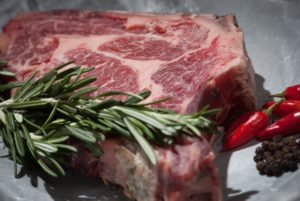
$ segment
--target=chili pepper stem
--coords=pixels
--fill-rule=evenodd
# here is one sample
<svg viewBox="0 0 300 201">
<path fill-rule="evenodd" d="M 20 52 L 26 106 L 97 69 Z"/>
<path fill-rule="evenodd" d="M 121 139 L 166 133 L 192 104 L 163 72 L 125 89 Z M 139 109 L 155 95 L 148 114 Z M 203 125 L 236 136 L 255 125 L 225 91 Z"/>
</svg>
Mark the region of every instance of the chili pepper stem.
<svg viewBox="0 0 300 201">
<path fill-rule="evenodd" d="M 283 92 L 275 94 L 271 94 L 270 97 L 284 97 L 285 95 L 285 91 L 283 91 Z"/>
<path fill-rule="evenodd" d="M 263 111 L 269 116 L 271 116 L 274 109 L 278 107 L 284 100 L 284 98 L 281 99 L 277 101 L 271 106 L 268 108 L 264 110 Z"/>
</svg>

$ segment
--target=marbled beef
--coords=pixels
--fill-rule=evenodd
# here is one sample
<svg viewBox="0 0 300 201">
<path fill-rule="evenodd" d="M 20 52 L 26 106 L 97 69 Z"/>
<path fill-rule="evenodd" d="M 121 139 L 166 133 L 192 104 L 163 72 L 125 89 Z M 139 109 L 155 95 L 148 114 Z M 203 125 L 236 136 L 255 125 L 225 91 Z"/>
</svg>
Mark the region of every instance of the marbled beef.
<svg viewBox="0 0 300 201">
<path fill-rule="evenodd" d="M 242 31 L 237 25 L 234 15 L 219 17 L 215 15 L 181 14 L 166 14 L 115 12 L 74 11 L 66 10 L 34 13 L 27 13 L 21 14 L 12 19 L 4 28 L 3 33 L 0 37 L 0 57 L 6 59 L 9 63 L 9 68 L 17 73 L 17 79 L 22 80 L 37 69 L 41 75 L 55 65 L 72 60 L 77 64 L 85 66 L 95 66 L 96 70 L 88 74 L 98 77 L 96 84 L 101 86 L 96 93 L 111 90 L 120 90 L 136 92 L 146 89 L 153 91 L 149 101 L 168 97 L 173 97 L 168 101 L 155 106 L 172 109 L 182 113 L 196 112 L 200 107 L 206 104 L 224 109 L 217 118 L 219 122 L 223 122 L 229 114 L 237 110 L 241 112 L 252 109 L 256 106 L 254 85 L 253 70 L 245 50 Z M 221 200 L 221 191 L 216 169 L 214 165 L 214 155 L 208 142 L 203 138 L 184 138 L 169 148 L 155 147 L 158 158 L 158 165 L 154 167 L 135 143 L 121 138 L 114 138 L 100 143 L 104 149 L 105 153 L 101 158 L 96 157 L 89 151 L 78 145 L 81 151 L 72 157 L 72 165 L 87 175 L 98 176 L 107 181 L 113 182 L 121 185 L 128 196 L 139 201 L 217 201 Z"/>
</svg>

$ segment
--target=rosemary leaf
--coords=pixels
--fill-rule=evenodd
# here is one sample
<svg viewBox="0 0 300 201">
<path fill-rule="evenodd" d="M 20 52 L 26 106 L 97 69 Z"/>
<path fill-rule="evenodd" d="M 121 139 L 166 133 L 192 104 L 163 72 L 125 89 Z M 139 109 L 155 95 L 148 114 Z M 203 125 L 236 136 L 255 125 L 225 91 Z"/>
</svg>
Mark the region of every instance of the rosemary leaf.
<svg viewBox="0 0 300 201">
<path fill-rule="evenodd" d="M 61 81 L 61 84 L 63 87 L 64 92 L 65 90 L 66 89 L 75 82 L 73 80 L 71 83 L 71 79 L 73 79 L 72 77 L 74 76 L 70 74 L 70 75 L 65 76 Z M 62 98 L 70 96 L 68 94 L 68 93 L 63 92 L 62 94 L 57 96 L 58 98 Z M 71 91 L 70 94 L 72 93 Z"/>
<path fill-rule="evenodd" d="M 21 88 L 17 91 L 15 96 L 14 97 L 14 101 L 17 102 L 18 102 L 19 99 L 23 97 L 22 96 L 26 94 L 32 85 L 33 84 L 32 79 L 36 76 L 37 72 L 36 72 L 32 74 L 22 87 L 23 88 Z"/>
<path fill-rule="evenodd" d="M 193 133 L 199 136 L 201 136 L 201 133 L 199 129 L 195 126 L 189 123 L 184 124 L 189 128 L 192 132 Z"/>
<path fill-rule="evenodd" d="M 64 150 L 72 152 L 78 152 L 77 148 L 73 146 L 65 144 L 55 144 L 56 147 L 60 149 L 58 150 Z"/>
<path fill-rule="evenodd" d="M 54 153 L 58 151 L 58 148 L 52 144 L 45 142 L 39 142 L 35 141 L 34 143 L 35 147 L 47 153 Z"/>
<path fill-rule="evenodd" d="M 17 129 L 15 133 L 14 131 L 14 139 L 16 146 L 17 151 L 20 156 L 23 157 L 25 156 L 25 150 L 22 137 L 21 138 L 21 134 L 19 130 Z"/>
<path fill-rule="evenodd" d="M 98 102 L 95 104 L 87 106 L 87 108 L 95 110 L 101 110 L 115 106 L 122 104 L 120 103 L 122 102 L 113 99 L 109 99 L 101 102 Z"/>
<path fill-rule="evenodd" d="M 30 136 L 33 141 L 39 141 L 43 139 L 43 135 L 42 137 L 38 131 L 34 133 L 32 132 L 29 133 Z M 36 134 L 37 133 L 39 134 Z"/>
<path fill-rule="evenodd" d="M 97 117 L 98 113 L 97 115 L 97 112 L 88 108 L 77 108 L 78 111 L 80 111 L 78 112 L 82 114 L 83 112 L 83 115 L 93 117 Z"/>
<path fill-rule="evenodd" d="M 81 69 L 81 66 L 76 66 L 71 68 L 70 68 L 61 72 L 58 74 L 57 75 L 58 79 L 60 79 L 70 75 L 74 75 L 78 74 L 75 72 Z"/>
<path fill-rule="evenodd" d="M 40 79 L 35 83 L 40 84 L 44 84 L 48 83 L 52 80 L 57 76 L 57 71 L 55 70 L 51 70 L 47 73 Z"/>
<path fill-rule="evenodd" d="M 7 111 L 5 118 L 6 118 L 7 127 L 8 127 L 10 131 L 15 131 L 16 126 L 15 128 L 15 126 L 14 117 L 12 112 Z"/>
<path fill-rule="evenodd" d="M 31 137 L 27 128 L 24 124 L 21 124 L 22 130 L 23 128 L 24 135 L 27 141 L 28 146 L 31 151 L 33 156 L 35 155 L 33 154 L 35 149 L 34 143 Z"/>
<path fill-rule="evenodd" d="M 137 127 L 141 129 L 144 134 L 146 134 L 147 138 L 151 140 L 155 140 L 155 136 L 154 135 L 148 127 L 143 124 L 143 123 L 136 119 L 130 118 L 131 122 L 137 126 Z"/>
<path fill-rule="evenodd" d="M 73 118 L 74 118 L 74 115 L 67 112 L 62 109 L 58 108 L 57 107 L 57 111 L 62 114 L 68 117 Z"/>
<path fill-rule="evenodd" d="M 51 171 L 51 167 L 50 169 L 41 159 L 38 159 L 37 162 L 43 170 L 53 177 L 57 177 L 57 175 L 52 169 Z"/>
<path fill-rule="evenodd" d="M 34 88 L 29 91 L 29 93 L 27 93 L 23 98 L 22 96 L 22 101 L 25 101 L 38 95 L 43 92 L 44 85 L 43 83 L 39 85 L 38 85 Z"/>
<path fill-rule="evenodd" d="M 15 119 L 18 123 L 22 123 L 23 121 L 23 115 L 19 113 L 15 112 L 13 114 Z"/>
<path fill-rule="evenodd" d="M 86 73 L 94 70 L 96 68 L 94 67 L 85 67 L 87 68 L 83 68 L 83 73 Z M 75 80 L 76 80 L 76 79 L 75 78 Z"/>
<path fill-rule="evenodd" d="M 94 82 L 95 80 L 96 82 L 96 78 L 94 77 L 88 77 L 83 79 L 82 79 L 76 82 L 70 86 L 66 89 L 67 92 L 71 92 L 83 87 Z"/>
<path fill-rule="evenodd" d="M 127 92 L 119 91 L 107 91 L 109 92 L 105 92 L 101 94 L 97 95 L 98 98 L 110 96 L 121 95 L 126 95 L 132 97 L 133 97 L 139 100 L 143 100 L 144 99 L 143 96 L 141 96 L 137 94 Z"/>
<path fill-rule="evenodd" d="M 36 150 L 37 155 L 41 157 L 47 157 L 47 155 L 43 152 L 40 150 Z"/>
<path fill-rule="evenodd" d="M 57 101 L 54 106 L 52 110 L 47 119 L 42 126 L 42 128 L 46 126 L 49 122 L 51 122 L 54 117 L 55 114 L 59 103 L 59 101 Z"/>
<path fill-rule="evenodd" d="M 66 127 L 69 132 L 70 130 L 70 132 L 74 137 L 87 143 L 96 143 L 96 138 L 94 137 L 94 133 L 93 133 L 89 131 L 74 127 L 66 125 L 65 127 Z"/>
<path fill-rule="evenodd" d="M 91 87 L 86 88 L 79 91 L 78 91 L 71 96 L 69 97 L 68 101 L 70 101 L 74 99 L 78 98 L 82 96 L 90 93 L 97 90 L 99 87 L 95 86 L 91 86 Z"/>
<path fill-rule="evenodd" d="M 165 125 L 158 121 L 157 119 L 153 118 L 152 117 L 145 114 L 141 111 L 135 110 L 131 108 L 121 107 L 122 106 L 118 106 L 114 108 L 130 116 L 140 120 L 141 121 L 151 125 L 161 130 L 163 130 L 167 129 Z"/>
<path fill-rule="evenodd" d="M 47 135 L 46 131 L 41 127 L 38 125 L 34 123 L 26 118 L 24 118 L 24 122 L 25 122 L 29 125 L 41 131 L 44 135 L 45 137 Z"/>
<path fill-rule="evenodd" d="M 110 132 L 111 130 L 111 128 L 107 126 L 102 125 L 102 122 L 101 121 L 97 122 L 98 123 L 92 121 L 88 119 L 84 120 L 82 120 L 78 123 L 80 124 L 84 125 L 82 124 L 88 125 L 94 130 L 100 130 L 104 132 Z"/>
<path fill-rule="evenodd" d="M 61 175 L 65 176 L 65 172 L 61 165 L 54 159 L 52 158 L 48 158 L 48 159 L 59 172 Z"/>
<path fill-rule="evenodd" d="M 196 112 L 196 117 L 205 116 L 207 117 L 215 115 L 221 112 L 223 110 L 219 108 L 211 109 L 208 110 L 209 106 L 208 105 L 206 110 L 204 110 L 205 108 L 201 110 L 197 113 Z"/>
<path fill-rule="evenodd" d="M 66 112 L 71 115 L 75 115 L 77 113 L 77 109 L 73 107 L 66 104 L 59 104 L 58 107 Z"/>
<path fill-rule="evenodd" d="M 58 96 L 62 93 L 64 85 L 60 82 L 57 82 L 53 84 L 50 89 L 49 94 L 51 97 L 55 97 Z"/>
<path fill-rule="evenodd" d="M 57 71 L 75 62 L 73 61 L 69 61 L 65 63 L 64 63 L 53 68 L 53 70 L 56 70 Z"/>
<path fill-rule="evenodd" d="M 84 68 L 79 68 L 81 69 L 77 70 L 75 77 L 73 81 L 73 82 L 77 82 L 80 78 L 80 77 L 83 73 L 84 72 Z"/>
<path fill-rule="evenodd" d="M 149 97 L 151 95 L 151 91 L 147 90 L 145 91 L 144 91 L 138 94 L 140 97 L 131 96 L 130 98 L 129 98 L 124 102 L 126 105 L 135 104 L 139 103 L 140 101 L 145 99 Z"/>
<path fill-rule="evenodd" d="M 62 118 L 57 118 L 59 119 L 55 119 L 55 120 L 51 122 L 47 125 L 44 126 L 44 129 L 49 129 L 53 127 L 58 127 L 66 124 L 66 120 Z M 59 110 L 58 108 L 57 111 Z"/>
<path fill-rule="evenodd" d="M 163 98 L 155 101 L 144 103 L 138 105 L 140 106 L 146 106 L 158 104 L 164 102 L 165 102 L 171 99 L 171 97 L 165 97 L 167 98 Z"/>
<path fill-rule="evenodd" d="M 56 75 L 54 76 L 46 83 L 45 84 L 44 88 L 43 89 L 43 93 L 45 93 L 49 91 L 53 85 L 56 80 L 57 80 L 57 76 Z"/>
<path fill-rule="evenodd" d="M 0 91 L 3 91 L 15 88 L 24 86 L 25 82 L 13 82 L 9 83 L 0 85 Z"/>
<path fill-rule="evenodd" d="M 10 150 L 12 157 L 13 161 L 14 173 L 15 177 L 17 174 L 17 161 L 16 148 L 12 139 L 8 142 L 10 142 Z M 9 133 L 8 135 L 10 135 Z"/>
<path fill-rule="evenodd" d="M 0 71 L 0 75 L 4 76 L 13 77 L 15 76 L 15 73 L 8 71 Z"/>
<path fill-rule="evenodd" d="M 134 125 L 128 118 L 124 118 L 124 121 L 128 128 L 131 133 L 140 145 L 143 150 L 144 150 L 145 154 L 146 154 L 153 165 L 156 165 L 157 161 L 155 153 L 152 147 L 148 142 L 142 135 L 142 132 L 137 128 Z"/>
<path fill-rule="evenodd" d="M 127 130 L 125 129 L 127 128 L 123 128 L 117 124 L 112 121 L 104 120 L 102 120 L 98 119 L 98 121 L 110 128 L 111 128 L 120 134 L 125 136 L 126 137 L 131 138 L 130 132 Z"/>
<path fill-rule="evenodd" d="M 5 125 L 6 124 L 6 120 L 5 116 L 6 116 L 4 112 L 0 109 L 0 118 L 1 122 Z"/>
<path fill-rule="evenodd" d="M 53 138 L 58 138 L 62 136 L 69 136 L 69 135 L 64 133 L 62 129 L 58 129 L 56 126 L 55 129 L 49 130 L 47 130 L 47 134 L 46 136 L 42 136 L 42 139 L 39 140 L 44 141 L 46 141 Z"/>
<path fill-rule="evenodd" d="M 77 71 L 76 78 L 75 76 L 74 82 L 77 82 L 82 74 L 85 73 L 92 71 L 96 68 L 94 67 L 87 67 L 85 68 L 81 68 L 81 69 Z"/>
<path fill-rule="evenodd" d="M 12 103 L 7 106 L 8 109 L 20 110 L 36 108 L 39 108 L 48 104 L 46 101 L 40 100 L 36 100 L 32 101 L 22 102 L 16 103 Z"/>
<path fill-rule="evenodd" d="M 52 138 L 48 140 L 45 141 L 52 144 L 61 143 L 67 141 L 69 138 L 69 136 L 61 136 L 63 137 L 53 138 Z"/>
</svg>

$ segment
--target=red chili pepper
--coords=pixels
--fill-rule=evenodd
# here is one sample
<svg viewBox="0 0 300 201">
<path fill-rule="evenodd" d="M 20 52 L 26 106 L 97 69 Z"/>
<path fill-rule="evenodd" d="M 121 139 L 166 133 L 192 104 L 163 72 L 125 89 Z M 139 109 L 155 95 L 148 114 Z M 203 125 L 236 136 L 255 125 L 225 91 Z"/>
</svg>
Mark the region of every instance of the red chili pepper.
<svg viewBox="0 0 300 201">
<path fill-rule="evenodd" d="M 296 111 L 294 112 L 289 114 L 280 119 L 264 129 L 264 130 L 259 133 L 258 137 L 261 139 L 268 139 L 273 137 L 276 135 L 283 135 L 283 136 L 296 134 L 299 133 L 300 133 L 300 111 Z"/>
<path fill-rule="evenodd" d="M 229 138 L 240 125 L 248 120 L 252 114 L 253 115 L 256 112 L 254 111 L 251 111 L 247 112 L 242 115 L 236 119 L 235 120 L 230 126 L 227 131 L 225 137 L 225 139 Z"/>
<path fill-rule="evenodd" d="M 256 137 L 260 131 L 261 131 L 268 126 L 272 112 L 283 100 L 280 100 L 265 110 L 263 111 L 258 111 L 248 114 L 243 115 L 235 121 L 229 129 L 229 131 L 233 131 L 231 132 L 227 132 L 226 135 L 225 142 L 223 148 L 225 150 L 233 149 L 238 147 L 246 143 Z"/>
<path fill-rule="evenodd" d="M 266 127 L 268 126 L 269 122 L 270 121 L 269 116 L 266 112 L 262 111 L 258 111 L 253 114 L 243 123 L 231 134 L 229 134 L 230 136 L 225 142 L 224 146 L 223 147 L 224 150 L 228 150 L 236 148 L 248 142 L 257 136 L 258 133 Z"/>
<path fill-rule="evenodd" d="M 300 100 L 300 84 L 292 86 L 286 88 L 282 93 L 278 94 L 271 95 L 271 96 L 276 97 L 285 97 L 286 99 L 293 100 Z"/>
<path fill-rule="evenodd" d="M 282 102 L 273 110 L 273 114 L 280 116 L 284 116 L 292 112 L 299 111 L 300 111 L 300 101 L 294 100 L 287 100 Z M 276 103 L 275 101 L 269 101 L 271 102 L 267 102 L 264 106 L 264 108 L 268 108 Z"/>
</svg>

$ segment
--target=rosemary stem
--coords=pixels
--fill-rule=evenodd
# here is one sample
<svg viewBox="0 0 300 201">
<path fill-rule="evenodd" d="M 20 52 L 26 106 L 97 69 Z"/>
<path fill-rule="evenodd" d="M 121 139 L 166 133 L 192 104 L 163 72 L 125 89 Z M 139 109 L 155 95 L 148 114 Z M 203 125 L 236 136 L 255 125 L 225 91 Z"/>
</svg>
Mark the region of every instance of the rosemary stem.
<svg viewBox="0 0 300 201">
<path fill-rule="evenodd" d="M 15 101 L 13 99 L 9 99 L 0 103 L 0 108 L 3 108 L 8 106 Z"/>
</svg>

